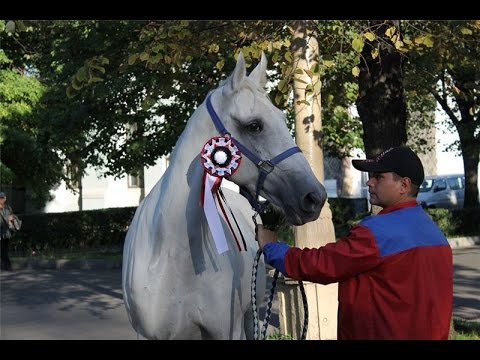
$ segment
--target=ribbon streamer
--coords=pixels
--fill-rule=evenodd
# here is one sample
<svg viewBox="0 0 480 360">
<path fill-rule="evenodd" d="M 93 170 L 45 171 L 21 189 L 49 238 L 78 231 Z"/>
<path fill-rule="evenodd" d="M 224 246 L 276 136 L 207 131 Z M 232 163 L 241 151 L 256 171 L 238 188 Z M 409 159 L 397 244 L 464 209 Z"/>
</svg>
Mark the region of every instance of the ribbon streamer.
<svg viewBox="0 0 480 360">
<path fill-rule="evenodd" d="M 204 169 L 201 192 L 201 201 L 212 236 L 219 255 L 228 250 L 228 246 L 223 228 L 215 201 L 216 194 L 221 210 L 237 244 L 239 251 L 241 251 L 240 244 L 226 213 L 221 201 L 219 194 L 219 187 L 224 176 L 232 176 L 238 169 L 242 157 L 237 147 L 232 143 L 232 139 L 228 136 L 217 136 L 208 140 L 202 148 L 200 155 L 200 160 Z M 236 224 L 238 226 L 232 211 L 231 213 Z M 240 228 L 238 228 L 240 232 L 243 238 Z M 226 205 L 228 205 L 224 199 Z M 244 241 L 245 249 L 246 245 Z"/>
<path fill-rule="evenodd" d="M 204 171 L 204 182 L 202 202 L 205 215 L 218 253 L 221 254 L 228 250 L 228 246 L 220 218 L 213 195 L 217 190 L 220 185 L 222 178 L 213 176 Z"/>
</svg>

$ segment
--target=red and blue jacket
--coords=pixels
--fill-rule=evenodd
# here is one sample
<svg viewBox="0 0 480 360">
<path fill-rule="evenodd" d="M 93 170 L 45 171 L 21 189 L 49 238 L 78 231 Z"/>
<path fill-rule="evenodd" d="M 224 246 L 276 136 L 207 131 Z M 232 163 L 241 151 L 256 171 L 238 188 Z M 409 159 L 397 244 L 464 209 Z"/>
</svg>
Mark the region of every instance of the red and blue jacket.
<svg viewBox="0 0 480 360">
<path fill-rule="evenodd" d="M 445 236 L 431 219 L 415 201 L 410 201 L 384 209 L 376 215 L 366 217 L 358 224 L 352 227 L 349 234 L 345 237 L 316 249 L 290 247 L 280 242 L 267 244 L 263 250 L 267 262 L 290 278 L 324 284 L 338 282 L 338 339 L 448 339 L 453 299 L 453 271 L 452 250 Z"/>
</svg>

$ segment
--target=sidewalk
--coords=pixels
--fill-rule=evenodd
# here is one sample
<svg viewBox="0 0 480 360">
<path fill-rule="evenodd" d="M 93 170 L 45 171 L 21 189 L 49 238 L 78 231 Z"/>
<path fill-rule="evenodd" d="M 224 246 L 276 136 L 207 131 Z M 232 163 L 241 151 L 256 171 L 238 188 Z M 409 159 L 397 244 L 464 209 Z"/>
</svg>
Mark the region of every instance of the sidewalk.
<svg viewBox="0 0 480 360">
<path fill-rule="evenodd" d="M 121 286 L 121 268 L 118 263 L 102 269 L 95 268 L 100 263 L 84 261 L 85 269 L 67 269 L 64 263 L 57 263 L 61 270 L 45 269 L 22 269 L 10 272 L 1 271 L 0 276 L 0 340 L 9 339 L 84 339 L 106 340 L 136 339 L 136 335 L 129 323 L 123 302 Z M 471 247 L 454 248 L 454 318 L 480 322 L 480 249 L 479 245 Z M 278 306 L 275 295 L 272 315 L 268 335 L 278 329 Z M 264 306 L 260 311 L 260 319 L 264 319 L 267 295 L 265 295 Z"/>
<path fill-rule="evenodd" d="M 69 260 L 64 259 L 56 260 L 40 260 L 33 258 L 26 260 L 12 260 L 12 266 L 13 270 L 28 269 L 52 269 L 63 270 L 72 269 L 93 270 L 120 269 L 122 266 L 122 259 L 111 259 Z M 460 237 L 449 239 L 448 240 L 453 250 L 458 249 L 480 246 L 480 236 L 469 236 L 467 237 Z"/>
</svg>

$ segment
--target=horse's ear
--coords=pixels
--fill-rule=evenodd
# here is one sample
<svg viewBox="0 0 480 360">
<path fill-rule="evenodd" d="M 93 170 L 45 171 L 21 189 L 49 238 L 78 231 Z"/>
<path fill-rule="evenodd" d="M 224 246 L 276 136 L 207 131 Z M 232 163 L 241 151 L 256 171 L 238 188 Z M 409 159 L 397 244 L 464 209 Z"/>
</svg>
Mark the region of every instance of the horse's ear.
<svg viewBox="0 0 480 360">
<path fill-rule="evenodd" d="M 267 64 L 267 60 L 265 55 L 263 51 L 262 51 L 260 63 L 255 67 L 252 71 L 249 76 L 249 78 L 258 83 L 263 88 L 265 87 L 267 80 L 266 74 Z"/>
<path fill-rule="evenodd" d="M 232 90 L 236 89 L 241 82 L 245 79 L 246 75 L 245 60 L 242 52 L 240 52 L 238 56 L 236 66 L 231 77 L 231 86 Z"/>
</svg>

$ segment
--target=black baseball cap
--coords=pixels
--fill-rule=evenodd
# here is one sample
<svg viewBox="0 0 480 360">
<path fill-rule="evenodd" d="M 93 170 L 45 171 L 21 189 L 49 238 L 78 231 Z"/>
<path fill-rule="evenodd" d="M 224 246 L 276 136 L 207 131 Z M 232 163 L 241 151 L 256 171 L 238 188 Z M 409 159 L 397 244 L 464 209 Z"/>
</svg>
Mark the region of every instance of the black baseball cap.
<svg viewBox="0 0 480 360">
<path fill-rule="evenodd" d="M 397 146 L 384 151 L 374 159 L 357 160 L 359 159 L 352 160 L 352 165 L 358 170 L 366 172 L 378 173 L 389 172 L 394 172 L 403 177 L 409 177 L 414 185 L 420 186 L 424 179 L 424 171 L 422 163 L 418 156 L 407 146 Z"/>
<path fill-rule="evenodd" d="M 6 196 L 4 192 L 0 192 L 0 198 L 6 198 Z"/>
</svg>

